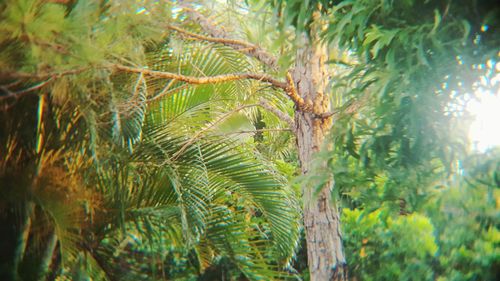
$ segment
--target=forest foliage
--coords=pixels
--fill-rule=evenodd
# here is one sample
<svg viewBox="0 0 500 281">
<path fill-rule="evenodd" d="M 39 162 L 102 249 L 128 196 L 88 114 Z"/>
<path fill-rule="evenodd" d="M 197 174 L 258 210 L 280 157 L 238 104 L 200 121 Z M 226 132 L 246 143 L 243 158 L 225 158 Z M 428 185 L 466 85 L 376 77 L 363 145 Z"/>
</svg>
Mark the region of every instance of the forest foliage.
<svg viewBox="0 0 500 281">
<path fill-rule="evenodd" d="M 210 2 L 195 8 L 232 27 L 242 38 L 267 48 L 279 57 L 277 70 L 269 69 L 240 52 L 216 42 L 197 41 L 167 27 L 171 24 L 202 35 L 199 25 L 188 20 L 176 1 L 65 1 L 9 0 L 0 3 L 0 217 L 5 228 L 1 233 L 0 279 L 11 280 L 233 280 L 308 279 L 308 273 L 301 238 L 299 182 L 307 181 L 318 187 L 333 177 L 335 184 L 333 192 L 342 211 L 342 229 L 350 275 L 353 280 L 494 280 L 500 273 L 500 152 L 492 148 L 486 152 L 471 152 L 466 135 L 468 116 L 463 104 L 478 88 L 498 93 L 500 46 L 500 12 L 494 1 L 312 1 L 252 1 L 228 3 Z M 335 123 L 310 176 L 299 177 L 297 154 L 293 149 L 294 140 L 286 123 L 257 104 L 261 98 L 291 116 L 294 105 L 272 87 L 250 79 L 201 86 L 125 70 L 123 66 L 176 73 L 196 77 L 253 72 L 282 77 L 293 57 L 295 31 L 307 30 L 319 3 L 324 26 L 322 38 L 331 47 L 329 66 Z"/>
</svg>

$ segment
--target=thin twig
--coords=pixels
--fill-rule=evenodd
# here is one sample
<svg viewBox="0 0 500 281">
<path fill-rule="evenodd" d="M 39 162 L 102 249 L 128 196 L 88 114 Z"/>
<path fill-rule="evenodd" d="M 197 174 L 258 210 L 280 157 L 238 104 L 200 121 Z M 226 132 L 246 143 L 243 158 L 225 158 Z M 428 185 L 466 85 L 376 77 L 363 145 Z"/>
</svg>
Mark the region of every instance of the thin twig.
<svg viewBox="0 0 500 281">
<path fill-rule="evenodd" d="M 274 114 L 281 120 L 287 123 L 289 127 L 290 127 L 293 131 L 295 127 L 295 123 L 289 115 L 283 112 L 277 108 L 273 106 L 263 99 L 261 99 L 258 105 L 269 111 Z"/>
<path fill-rule="evenodd" d="M 3 85 L 2 86 L 2 87 L 9 88 L 16 86 L 22 83 L 24 81 L 20 79 L 15 81 L 14 81 L 10 83 Z"/>
<path fill-rule="evenodd" d="M 20 91 L 17 91 L 15 92 L 16 96 L 19 96 L 41 88 L 50 83 L 53 79 L 52 77 L 35 85 L 31 87 L 24 89 Z"/>
<path fill-rule="evenodd" d="M 214 134 L 214 136 L 221 136 L 237 134 L 253 133 L 266 132 L 292 132 L 293 130 L 289 128 L 275 128 L 273 129 L 262 129 L 248 130 L 244 130 L 231 132 L 218 134 Z"/>
<path fill-rule="evenodd" d="M 162 90 L 162 92 L 155 96 L 145 101 L 148 103 L 153 102 L 161 98 L 180 91 L 185 89 L 189 87 L 189 84 L 185 84 L 183 85 L 170 90 L 164 88 L 164 90 Z M 176 80 L 171 80 L 174 81 Z"/>
<path fill-rule="evenodd" d="M 240 106 L 225 114 L 205 128 L 199 131 L 182 146 L 172 157 L 172 161 L 174 161 L 191 145 L 199 139 L 202 135 L 203 134 L 214 127 L 218 124 L 225 120 L 233 114 L 246 108 L 257 106 L 259 105 L 257 104 L 247 104 L 249 105 L 244 105 Z"/>
<path fill-rule="evenodd" d="M 7 90 L 7 93 L 9 94 L 2 96 L 0 96 L 0 100 L 8 99 L 9 98 L 13 98 L 17 99 L 31 92 L 39 89 L 43 87 L 49 83 L 54 79 L 52 78 L 50 78 L 33 86 L 19 91 L 13 91 Z M 6 91 L 6 90 L 3 86 L 2 89 L 2 90 Z"/>
</svg>

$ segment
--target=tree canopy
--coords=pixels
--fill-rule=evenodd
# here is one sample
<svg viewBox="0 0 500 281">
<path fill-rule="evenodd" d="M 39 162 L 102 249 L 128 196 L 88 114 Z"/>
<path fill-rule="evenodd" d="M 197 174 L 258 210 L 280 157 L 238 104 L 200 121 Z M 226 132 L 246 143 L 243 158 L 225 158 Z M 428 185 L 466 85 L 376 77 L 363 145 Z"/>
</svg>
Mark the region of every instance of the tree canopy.
<svg viewBox="0 0 500 281">
<path fill-rule="evenodd" d="M 0 216 L 4 228 L 1 233 L 0 280 L 483 280 L 494 280 L 500 273 L 500 153 L 497 148 L 482 152 L 472 151 L 467 135 L 468 113 L 464 105 L 479 89 L 498 94 L 500 70 L 500 9 L 494 1 L 391 1 L 387 0 L 329 1 L 268 0 L 236 1 L 97 1 L 8 0 L 0 3 Z"/>
</svg>

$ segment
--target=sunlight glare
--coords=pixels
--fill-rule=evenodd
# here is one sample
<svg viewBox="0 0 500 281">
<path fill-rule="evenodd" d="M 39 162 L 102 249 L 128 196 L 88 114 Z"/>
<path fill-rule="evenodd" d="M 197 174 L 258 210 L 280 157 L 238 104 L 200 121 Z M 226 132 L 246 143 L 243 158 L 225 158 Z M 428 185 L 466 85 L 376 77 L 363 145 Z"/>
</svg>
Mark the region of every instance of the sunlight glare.
<svg viewBox="0 0 500 281">
<path fill-rule="evenodd" d="M 483 152 L 490 148 L 497 146 L 500 146 L 500 93 L 495 94 L 485 91 L 476 91 L 477 99 L 470 101 L 467 107 L 467 111 L 472 115 L 473 119 L 469 129 L 469 138 L 475 150 Z"/>
</svg>

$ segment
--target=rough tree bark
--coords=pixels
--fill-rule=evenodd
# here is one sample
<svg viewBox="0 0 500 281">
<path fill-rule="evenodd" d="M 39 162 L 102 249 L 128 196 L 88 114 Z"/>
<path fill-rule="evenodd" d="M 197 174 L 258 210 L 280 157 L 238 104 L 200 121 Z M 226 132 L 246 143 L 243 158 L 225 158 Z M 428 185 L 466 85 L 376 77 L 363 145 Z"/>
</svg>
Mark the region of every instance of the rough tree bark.
<svg viewBox="0 0 500 281">
<path fill-rule="evenodd" d="M 317 39 L 303 35 L 301 46 L 297 51 L 296 66 L 292 73 L 292 77 L 297 93 L 305 101 L 306 110 L 296 107 L 295 114 L 296 135 L 298 152 L 303 174 L 308 174 L 311 167 L 313 154 L 319 150 L 331 126 L 332 117 L 322 117 L 330 112 L 330 98 L 327 92 L 328 75 L 325 67 L 326 53 L 326 46 Z M 306 233 L 308 264 L 311 281 L 342 280 L 348 280 L 346 262 L 343 249 L 338 209 L 332 204 L 331 195 L 332 182 L 327 182 L 317 197 L 313 196 L 314 190 L 306 184 L 302 187 L 303 199 L 304 224 Z"/>
</svg>

